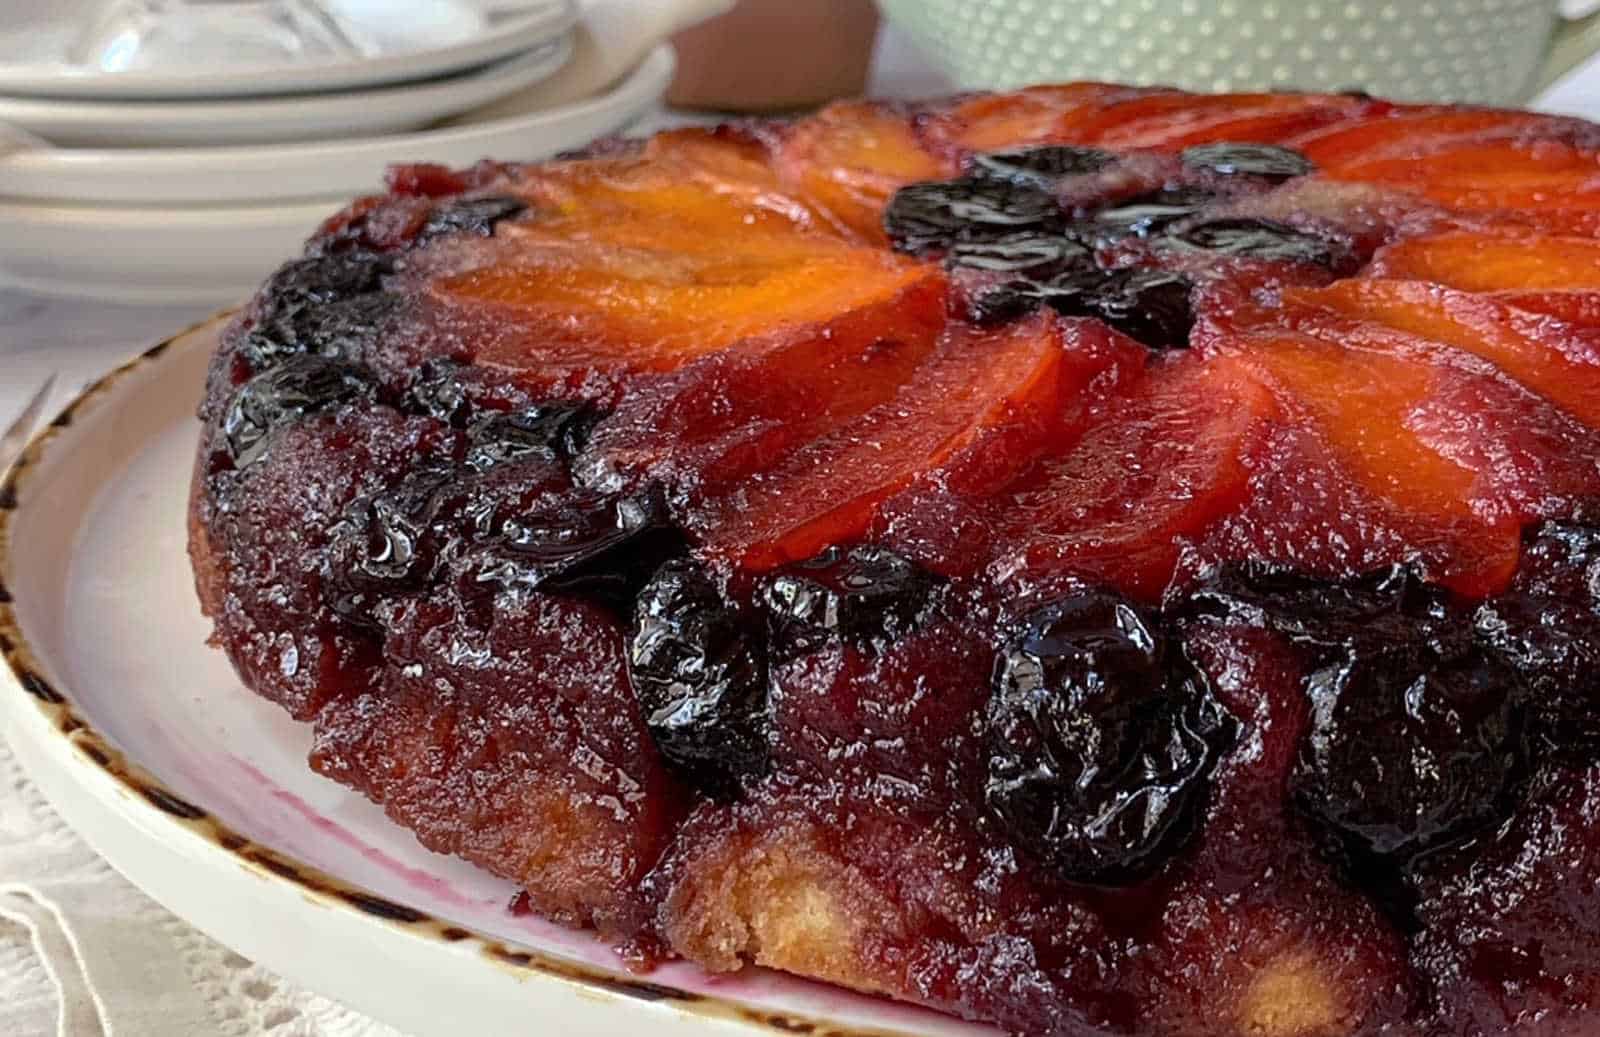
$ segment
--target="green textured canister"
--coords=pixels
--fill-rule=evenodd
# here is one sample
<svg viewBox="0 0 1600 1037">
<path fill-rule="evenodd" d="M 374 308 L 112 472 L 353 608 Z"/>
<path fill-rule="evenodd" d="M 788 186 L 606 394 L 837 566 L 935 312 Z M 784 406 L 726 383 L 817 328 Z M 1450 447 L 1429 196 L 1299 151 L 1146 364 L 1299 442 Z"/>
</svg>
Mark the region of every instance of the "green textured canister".
<svg viewBox="0 0 1600 1037">
<path fill-rule="evenodd" d="M 907 32 L 960 88 L 993 89 L 1046 81 L 1095 80 L 1168 85 L 1210 91 L 1296 88 L 1323 91 L 1358 89 L 1399 99 L 1501 103 L 1521 102 L 1600 46 L 1600 21 L 1562 19 L 1555 0 L 994 0 L 878 0 L 887 18 Z"/>
</svg>

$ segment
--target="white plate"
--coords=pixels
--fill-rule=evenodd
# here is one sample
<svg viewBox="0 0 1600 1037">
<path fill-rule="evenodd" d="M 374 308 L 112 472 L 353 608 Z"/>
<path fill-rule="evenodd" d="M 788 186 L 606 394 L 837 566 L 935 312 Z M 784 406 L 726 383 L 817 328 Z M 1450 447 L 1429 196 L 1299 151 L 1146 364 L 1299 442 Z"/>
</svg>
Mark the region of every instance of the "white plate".
<svg viewBox="0 0 1600 1037">
<path fill-rule="evenodd" d="M 393 6 L 378 0 L 347 2 L 341 4 L 358 23 L 385 42 L 393 52 L 369 59 L 341 59 L 324 63 L 186 70 L 181 74 L 151 71 L 106 72 L 67 64 L 63 57 L 77 29 L 67 23 L 27 24 L 0 35 L 0 94 L 101 100 L 240 96 L 311 92 L 373 86 L 436 77 L 487 64 L 547 42 L 575 25 L 578 15 L 575 0 L 524 0 L 496 5 L 460 2 L 442 3 L 436 17 L 427 20 L 395 18 Z"/>
<path fill-rule="evenodd" d="M 617 130 L 658 100 L 671 80 L 675 65 L 671 45 L 661 45 L 610 90 L 582 101 L 505 117 L 394 136 L 257 147 L 161 149 L 58 149 L 14 152 L 0 156 L 0 198 L 124 204 L 217 204 L 351 195 L 376 189 L 388 164 L 404 161 L 433 162 L 460 167 L 486 156 L 535 160 Z"/>
<path fill-rule="evenodd" d="M 333 199 L 278 206 L 132 209 L 89 206 L 0 204 L 0 282 L 49 294 L 75 294 L 131 302 L 229 302 L 243 297 L 286 257 L 298 253 L 305 239 L 341 202 Z"/>
<path fill-rule="evenodd" d="M 183 145 L 300 140 L 390 133 L 415 128 L 503 97 L 553 75 L 572 55 L 572 40 L 569 33 L 497 64 L 450 77 L 423 82 L 311 95 L 211 100 L 104 101 L 0 96 L 0 119 L 43 137 L 57 145 Z"/>
<path fill-rule="evenodd" d="M 215 322 L 154 350 L 90 389 L 34 444 L 0 494 L 0 652 L 0 717 L 16 755 L 64 817 L 124 875 L 199 928 L 292 979 L 422 1037 L 532 1032 L 572 1035 L 822 1032 L 974 1037 L 993 1032 L 915 1009 L 760 970 L 716 978 L 677 962 L 642 977 L 624 974 L 614 953 L 592 937 L 510 912 L 511 885 L 458 861 L 431 854 L 360 796 L 314 775 L 304 762 L 310 735 L 276 708 L 243 690 L 222 653 L 207 647 L 185 549 L 185 509 L 197 429 L 192 416 L 218 326 Z"/>
<path fill-rule="evenodd" d="M 233 185 L 229 197 L 271 197 L 272 154 L 283 155 L 278 177 L 285 184 L 338 192 L 335 196 L 264 205 L 91 205 L 0 201 L 0 282 L 49 293 L 138 301 L 227 303 L 245 296 L 286 257 L 297 253 L 309 233 L 353 194 L 380 189 L 383 166 L 402 159 L 464 165 L 486 155 L 538 159 L 621 129 L 655 103 L 671 78 L 674 61 L 670 46 L 662 46 L 611 93 L 599 98 L 476 127 L 391 138 L 380 148 L 367 141 L 349 153 L 329 144 L 319 165 L 318 148 L 259 149 L 236 169 L 223 157 L 203 158 L 189 169 L 179 153 L 128 155 L 126 163 L 108 157 L 109 168 L 92 162 L 55 164 L 55 153 L 17 155 L 0 161 L 0 195 L 10 193 L 17 162 L 26 170 L 17 180 L 42 187 L 78 181 L 83 189 L 139 185 L 153 189 L 149 197 L 186 201 L 217 183 Z"/>
</svg>

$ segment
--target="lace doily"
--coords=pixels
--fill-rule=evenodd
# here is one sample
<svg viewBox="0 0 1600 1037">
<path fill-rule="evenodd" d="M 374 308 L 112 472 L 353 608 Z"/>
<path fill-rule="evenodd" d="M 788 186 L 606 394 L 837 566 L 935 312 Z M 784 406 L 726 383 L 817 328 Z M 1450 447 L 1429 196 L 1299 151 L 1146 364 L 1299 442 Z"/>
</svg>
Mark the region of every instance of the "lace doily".
<svg viewBox="0 0 1600 1037">
<path fill-rule="evenodd" d="M 61 821 L 21 770 L 8 747 L 0 739 L 0 1032 L 11 1037 L 162 1037 L 267 1037 L 404 1037 L 399 1032 L 298 987 L 225 948 L 164 910 L 119 876 Z"/>
</svg>

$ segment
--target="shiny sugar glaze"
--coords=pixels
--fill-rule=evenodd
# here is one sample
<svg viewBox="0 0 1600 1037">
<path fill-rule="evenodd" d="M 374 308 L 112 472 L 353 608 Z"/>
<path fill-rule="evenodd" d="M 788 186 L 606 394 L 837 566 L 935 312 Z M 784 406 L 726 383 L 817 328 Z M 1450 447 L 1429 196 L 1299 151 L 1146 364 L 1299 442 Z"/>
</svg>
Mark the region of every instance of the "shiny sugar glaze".
<svg viewBox="0 0 1600 1037">
<path fill-rule="evenodd" d="M 1205 96 L 1085 84 L 911 105 L 839 104 L 808 118 L 611 142 L 542 166 L 399 167 L 388 192 L 333 216 L 230 329 L 211 369 L 191 531 L 199 592 L 246 684 L 315 726 L 314 768 L 369 795 L 424 842 L 523 883 L 531 911 L 601 931 L 641 967 L 675 954 L 724 970 L 752 961 L 931 1005 L 1027 1034 L 1566 1034 L 1600 1026 L 1600 764 L 1594 677 L 1600 657 L 1600 255 L 1596 128 L 1570 119 L 1319 95 Z"/>
</svg>

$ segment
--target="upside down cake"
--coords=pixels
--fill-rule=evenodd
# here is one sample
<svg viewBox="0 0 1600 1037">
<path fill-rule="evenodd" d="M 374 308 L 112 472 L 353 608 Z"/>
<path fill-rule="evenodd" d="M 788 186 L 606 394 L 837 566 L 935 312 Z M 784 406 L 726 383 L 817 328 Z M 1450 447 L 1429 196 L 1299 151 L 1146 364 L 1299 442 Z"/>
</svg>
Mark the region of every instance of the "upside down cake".
<svg viewBox="0 0 1600 1037">
<path fill-rule="evenodd" d="M 396 168 L 385 195 L 361 200 L 329 220 L 226 330 L 209 378 L 193 495 L 190 542 L 202 604 L 246 685 L 315 727 L 313 768 L 368 795 L 423 842 L 517 881 L 543 916 L 596 930 L 640 965 L 677 955 L 721 971 L 753 962 L 931 1006 L 1023 1034 L 1280 1036 L 1600 1034 L 1600 127 L 1510 111 L 1393 104 L 1362 95 L 1203 95 L 1083 84 L 913 104 L 841 103 L 811 116 L 614 141 L 544 164 Z"/>
</svg>

